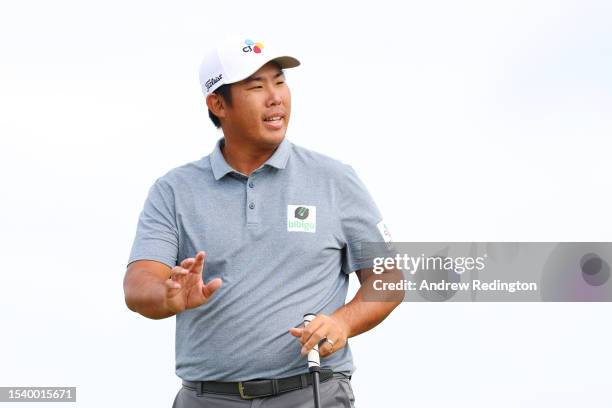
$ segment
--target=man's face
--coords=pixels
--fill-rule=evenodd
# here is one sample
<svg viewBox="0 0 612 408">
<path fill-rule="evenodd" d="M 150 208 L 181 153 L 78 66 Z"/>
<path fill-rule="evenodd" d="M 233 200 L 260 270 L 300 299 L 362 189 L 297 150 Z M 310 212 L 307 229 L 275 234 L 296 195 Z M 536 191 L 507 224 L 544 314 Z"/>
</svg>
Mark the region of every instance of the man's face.
<svg viewBox="0 0 612 408">
<path fill-rule="evenodd" d="M 268 148 L 277 146 L 284 138 L 290 117 L 291 105 L 291 97 L 289 88 L 286 84 L 284 74 L 275 63 L 269 62 L 248 78 L 242 81 L 232 84 L 230 90 L 232 98 L 231 106 L 225 106 L 225 116 L 222 121 L 224 132 L 228 132 L 233 136 L 254 145 Z"/>
</svg>

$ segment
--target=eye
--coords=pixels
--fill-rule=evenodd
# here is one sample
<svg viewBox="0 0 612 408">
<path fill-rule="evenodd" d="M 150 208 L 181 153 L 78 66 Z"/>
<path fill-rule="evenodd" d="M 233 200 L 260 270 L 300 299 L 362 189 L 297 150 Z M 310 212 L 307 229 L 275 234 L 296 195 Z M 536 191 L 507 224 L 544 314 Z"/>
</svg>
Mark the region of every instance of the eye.
<svg viewBox="0 0 612 408">
<path fill-rule="evenodd" d="M 259 86 L 255 86 L 248 89 L 250 90 L 255 89 L 260 89 L 264 87 L 260 85 L 257 85 Z"/>
<path fill-rule="evenodd" d="M 286 82 L 284 81 L 281 81 L 277 82 L 277 84 L 283 84 Z"/>
</svg>

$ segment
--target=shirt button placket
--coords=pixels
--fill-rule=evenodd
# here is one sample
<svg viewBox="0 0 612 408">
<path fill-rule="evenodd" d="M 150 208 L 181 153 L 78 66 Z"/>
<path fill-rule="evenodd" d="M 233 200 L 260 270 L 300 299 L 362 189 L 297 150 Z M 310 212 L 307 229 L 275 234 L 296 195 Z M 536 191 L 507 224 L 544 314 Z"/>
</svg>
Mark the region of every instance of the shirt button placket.
<svg viewBox="0 0 612 408">
<path fill-rule="evenodd" d="M 258 210 L 256 200 L 255 184 L 253 179 L 253 175 L 250 176 L 246 183 L 247 210 L 247 224 L 258 224 L 258 215 L 257 217 Z"/>
</svg>

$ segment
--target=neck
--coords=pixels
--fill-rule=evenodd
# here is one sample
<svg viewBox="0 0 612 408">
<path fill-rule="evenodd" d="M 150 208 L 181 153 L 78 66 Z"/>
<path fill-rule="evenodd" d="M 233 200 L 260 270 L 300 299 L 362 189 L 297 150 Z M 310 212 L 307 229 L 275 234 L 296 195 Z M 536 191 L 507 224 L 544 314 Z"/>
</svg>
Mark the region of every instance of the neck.
<svg viewBox="0 0 612 408">
<path fill-rule="evenodd" d="M 265 146 L 255 145 L 252 142 L 248 143 L 239 141 L 232 138 L 225 137 L 224 145 L 221 150 L 226 162 L 233 168 L 239 172 L 248 176 L 266 162 L 273 154 L 278 146 L 278 145 Z"/>
</svg>

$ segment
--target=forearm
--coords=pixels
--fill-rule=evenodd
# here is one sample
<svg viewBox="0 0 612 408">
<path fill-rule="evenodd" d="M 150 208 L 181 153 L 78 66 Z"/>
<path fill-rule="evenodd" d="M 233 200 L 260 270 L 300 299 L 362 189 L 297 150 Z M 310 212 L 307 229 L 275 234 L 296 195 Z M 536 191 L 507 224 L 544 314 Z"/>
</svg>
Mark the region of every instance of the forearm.
<svg viewBox="0 0 612 408">
<path fill-rule="evenodd" d="M 383 301 L 365 300 L 365 291 L 372 291 L 372 283 L 375 279 L 379 279 L 381 275 L 371 275 L 361 286 L 353 299 L 348 303 L 336 310 L 332 315 L 332 317 L 339 319 L 343 324 L 347 331 L 349 338 L 365 332 L 375 327 L 387 317 L 403 300 L 403 296 L 399 296 L 395 294 L 388 295 Z"/>
<path fill-rule="evenodd" d="M 156 276 L 145 271 L 140 271 L 136 277 L 126 277 L 124 284 L 125 301 L 129 309 L 151 319 L 163 319 L 174 315 L 175 313 L 169 309 L 166 303 L 166 293 L 167 291 L 165 283 Z"/>
</svg>

